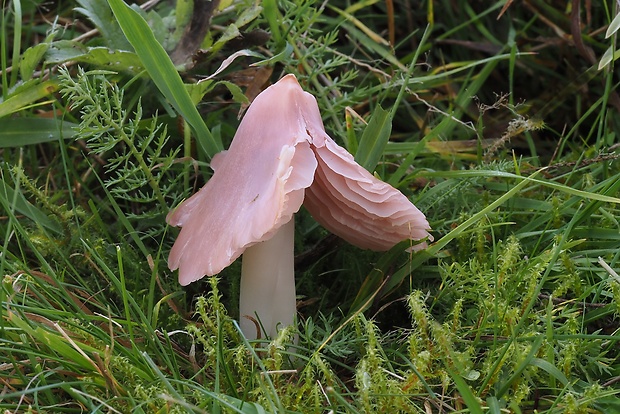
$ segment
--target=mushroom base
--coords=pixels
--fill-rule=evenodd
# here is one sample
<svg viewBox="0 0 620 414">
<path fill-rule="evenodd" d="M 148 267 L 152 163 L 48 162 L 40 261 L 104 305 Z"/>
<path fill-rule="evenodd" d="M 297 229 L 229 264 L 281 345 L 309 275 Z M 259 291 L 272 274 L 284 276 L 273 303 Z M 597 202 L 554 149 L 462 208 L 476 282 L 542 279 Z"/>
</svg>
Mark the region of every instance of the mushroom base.
<svg viewBox="0 0 620 414">
<path fill-rule="evenodd" d="M 242 266 L 240 288 L 240 327 L 247 339 L 263 338 L 265 334 L 271 338 L 275 337 L 278 330 L 293 324 L 296 313 L 296 305 L 294 267 L 294 218 L 286 224 L 283 225 L 271 239 L 259 243 L 246 249 L 242 257 Z"/>
</svg>

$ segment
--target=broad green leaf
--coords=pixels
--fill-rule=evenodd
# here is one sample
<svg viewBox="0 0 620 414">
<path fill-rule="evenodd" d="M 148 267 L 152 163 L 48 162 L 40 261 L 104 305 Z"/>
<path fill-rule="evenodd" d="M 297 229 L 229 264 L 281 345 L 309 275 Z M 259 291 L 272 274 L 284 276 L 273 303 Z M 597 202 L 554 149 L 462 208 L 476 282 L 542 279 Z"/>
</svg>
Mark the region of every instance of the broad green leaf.
<svg viewBox="0 0 620 414">
<path fill-rule="evenodd" d="M 35 69 L 39 66 L 53 39 L 56 34 L 50 34 L 44 41 L 26 49 L 21 56 L 20 68 L 20 73 L 22 80 L 27 80 L 31 78 Z"/>
<path fill-rule="evenodd" d="M 135 11 L 138 15 L 142 17 L 150 28 L 157 42 L 162 46 L 164 50 L 169 51 L 173 49 L 180 39 L 175 40 L 172 31 L 173 24 L 167 20 L 170 18 L 165 18 L 157 12 L 153 10 L 145 11 L 136 4 L 132 4 L 131 9 Z"/>
<path fill-rule="evenodd" d="M 158 43 L 146 21 L 134 10 L 128 6 L 121 0 L 109 0 L 110 5 L 125 35 L 136 51 L 148 73 L 160 91 L 170 102 L 178 113 L 182 115 L 195 131 L 198 144 L 205 154 L 211 157 L 223 149 L 222 143 L 216 140 L 207 127 L 191 99 L 179 74 L 162 46 Z"/>
<path fill-rule="evenodd" d="M 76 0 L 81 6 L 74 9 L 83 14 L 91 20 L 100 32 L 107 45 L 111 48 L 117 50 L 124 50 L 131 51 L 131 46 L 113 15 L 110 6 L 106 0 Z"/>
<path fill-rule="evenodd" d="M 49 142 L 54 142 L 60 139 L 69 139 L 74 137 L 77 124 L 73 124 L 68 122 L 60 122 L 56 119 L 34 118 L 4 118 L 0 120 L 0 148 L 18 147 Z"/>
<path fill-rule="evenodd" d="M 209 49 L 211 53 L 215 53 L 221 49 L 226 43 L 241 36 L 241 32 L 240 32 L 238 27 L 234 24 L 230 24 L 224 31 L 214 44 Z"/>
<path fill-rule="evenodd" d="M 235 22 L 236 27 L 242 27 L 248 24 L 253 21 L 258 17 L 259 17 L 262 11 L 262 7 L 257 5 L 253 5 L 253 6 L 246 8 L 239 16 Z"/>
<path fill-rule="evenodd" d="M 245 414 L 266 414 L 267 412 L 264 407 L 263 407 L 258 403 L 251 402 L 232 397 L 232 396 L 221 394 L 216 394 L 221 400 L 225 401 L 237 410 Z"/>
<path fill-rule="evenodd" d="M 32 76 L 36 67 L 40 62 L 49 47 L 49 43 L 43 42 L 28 48 L 22 55 L 20 66 L 20 74 L 22 79 L 30 79 Z"/>
<path fill-rule="evenodd" d="M 279 53 L 270 58 L 252 64 L 252 66 L 272 65 L 289 57 L 293 54 L 294 50 L 293 46 L 287 42 L 283 50 Z"/>
<path fill-rule="evenodd" d="M 488 397 L 486 401 L 487 401 L 488 409 L 490 414 L 501 414 L 501 410 L 499 402 L 495 396 L 492 396 Z"/>
<path fill-rule="evenodd" d="M 215 81 L 207 79 L 193 84 L 186 84 L 185 86 L 188 93 L 193 102 L 197 105 L 201 101 L 205 95 L 213 89 L 215 85 Z"/>
<path fill-rule="evenodd" d="M 0 103 L 0 118 L 30 107 L 37 101 L 49 95 L 58 89 L 58 83 L 54 80 L 49 80 L 42 83 L 37 79 L 22 84 L 19 88 L 15 89 L 8 99 Z M 0 134 L 5 131 L 0 130 Z"/>
<path fill-rule="evenodd" d="M 389 111 L 384 110 L 381 106 L 377 106 L 374 111 L 364 131 L 360 141 L 359 146 L 355 155 L 355 160 L 366 169 L 372 172 L 383 155 L 383 152 L 390 136 L 392 126 L 392 122 Z"/>
<path fill-rule="evenodd" d="M 221 81 L 217 83 L 223 85 L 229 90 L 233 97 L 233 100 L 237 103 L 248 104 L 249 102 L 248 98 L 245 95 L 239 86 L 231 82 L 227 81 Z"/>
<path fill-rule="evenodd" d="M 65 40 L 52 43 L 47 52 L 46 57 L 47 62 L 56 64 L 68 61 L 86 63 L 96 66 L 115 71 L 127 71 L 136 74 L 142 72 L 144 68 L 140 59 L 135 53 L 127 51 L 109 49 L 108 47 L 87 47 L 78 42 Z"/>
</svg>

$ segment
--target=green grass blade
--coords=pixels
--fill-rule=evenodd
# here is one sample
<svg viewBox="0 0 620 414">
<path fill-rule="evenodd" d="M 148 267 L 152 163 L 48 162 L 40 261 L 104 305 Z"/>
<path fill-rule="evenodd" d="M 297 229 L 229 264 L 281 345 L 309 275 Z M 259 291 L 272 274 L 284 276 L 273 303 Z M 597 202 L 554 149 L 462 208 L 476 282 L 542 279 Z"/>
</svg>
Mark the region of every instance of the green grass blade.
<svg viewBox="0 0 620 414">
<path fill-rule="evenodd" d="M 28 82 L 24 85 L 20 86 L 20 90 L 4 101 L 0 103 L 0 118 L 5 116 L 27 108 L 37 101 L 55 92 L 58 88 L 58 82 L 52 80 L 41 82 L 36 80 Z"/>
<path fill-rule="evenodd" d="M 14 0 L 12 3 L 15 20 L 14 32 L 13 39 L 14 40 L 13 45 L 12 68 L 11 77 L 11 85 L 15 85 L 17 82 L 19 71 L 20 56 L 22 35 L 22 5 L 20 0 Z"/>
<path fill-rule="evenodd" d="M 450 375 L 451 378 L 454 382 L 462 398 L 470 413 L 475 414 L 483 414 L 482 408 L 477 398 L 473 393 L 469 386 L 461 376 L 446 366 L 446 369 Z"/>
<path fill-rule="evenodd" d="M 489 409 L 489 413 L 494 414 L 501 414 L 501 408 L 499 402 L 496 397 L 492 396 L 487 398 L 487 404 Z"/>
<path fill-rule="evenodd" d="M 8 118 L 4 119 L 0 119 L 0 148 L 18 147 L 49 142 L 56 142 L 62 139 L 69 139 L 74 137 L 75 133 L 74 129 L 78 125 L 67 122 L 63 122 L 61 126 L 58 121 L 53 119 L 35 118 Z"/>
<path fill-rule="evenodd" d="M 382 156 L 386 145 L 389 139 L 392 127 L 392 122 L 390 112 L 386 111 L 379 104 L 375 109 L 362 135 L 358 149 L 355 155 L 355 160 L 366 169 L 372 172 L 375 168 Z"/>
<path fill-rule="evenodd" d="M 223 149 L 223 145 L 210 132 L 193 103 L 180 76 L 166 52 L 156 39 L 146 21 L 134 10 L 128 6 L 121 0 L 110 0 L 109 3 L 125 35 L 134 48 L 152 79 L 158 88 L 174 107 L 187 121 L 192 127 L 197 135 L 197 141 L 202 150 L 210 157 Z"/>
<path fill-rule="evenodd" d="M 508 391 L 514 382 L 520 377 L 522 372 L 529 366 L 542 345 L 544 338 L 543 334 L 533 341 L 531 350 L 521 363 L 515 368 L 513 374 L 506 380 L 497 393 L 496 397 L 501 399 Z M 540 364 L 536 365 L 540 367 Z M 548 364 L 545 360 L 544 362 Z"/>
<path fill-rule="evenodd" d="M 549 362 L 543 359 L 539 358 L 533 358 L 530 362 L 531 365 L 536 366 L 547 372 L 550 375 L 564 385 L 564 386 L 572 388 L 567 377 L 555 366 Z"/>
<path fill-rule="evenodd" d="M 436 171 L 423 175 L 428 178 L 433 177 L 451 178 L 498 177 L 528 181 L 531 184 L 535 184 L 545 186 L 568 194 L 586 199 L 595 200 L 608 203 L 615 203 L 620 204 L 620 198 L 592 192 L 580 190 L 561 184 L 551 181 L 534 178 L 538 173 L 546 169 L 542 169 L 537 172 L 527 177 L 507 172 L 491 170 L 484 171 L 478 170 L 444 171 Z"/>
<path fill-rule="evenodd" d="M 129 50 L 130 46 L 119 25 L 115 20 L 109 7 L 106 0 L 76 0 L 81 7 L 76 7 L 75 11 L 82 13 L 92 21 L 100 32 L 105 40 L 107 45 L 112 48 L 118 50 Z"/>
<path fill-rule="evenodd" d="M 263 8 L 263 14 L 269 25 L 271 33 L 277 45 L 282 41 L 282 34 L 280 30 L 280 24 L 281 18 L 278 9 L 277 0 L 265 0 L 262 2 Z"/>
<path fill-rule="evenodd" d="M 423 150 L 427 142 L 442 136 L 450 136 L 458 124 L 455 120 L 462 118 L 464 112 L 477 92 L 480 90 L 499 62 L 501 60 L 510 58 L 510 54 L 505 55 L 499 55 L 472 63 L 469 63 L 456 69 L 443 73 L 444 76 L 453 71 L 458 72 L 481 64 L 485 64 L 479 73 L 470 75 L 473 79 L 471 83 L 458 95 L 454 103 L 454 108 L 449 117 L 446 117 L 436 126 L 419 142 L 413 143 L 412 147 L 408 149 L 409 154 L 398 169 L 394 173 L 388 181 L 391 185 L 397 186 L 399 181 L 405 174 L 407 170 L 415 159 Z M 433 82 L 433 76 L 428 77 L 418 77 L 414 81 L 424 84 L 426 81 Z"/>
<path fill-rule="evenodd" d="M 525 187 L 529 180 L 523 180 L 503 195 L 465 221 L 438 241 L 434 243 L 426 250 L 429 254 L 434 255 L 438 254 L 440 250 L 474 224 L 480 221 L 487 214 L 488 214 L 517 194 Z M 529 177 L 526 178 L 533 179 L 539 172 L 537 171 Z"/>
<path fill-rule="evenodd" d="M 2 87 L 2 98 L 6 98 L 9 89 L 8 84 L 9 84 L 8 79 L 9 76 L 6 69 L 8 64 L 8 50 L 9 50 L 7 38 L 7 32 L 8 20 L 6 14 L 4 6 L 0 12 L 0 64 Z"/>
</svg>

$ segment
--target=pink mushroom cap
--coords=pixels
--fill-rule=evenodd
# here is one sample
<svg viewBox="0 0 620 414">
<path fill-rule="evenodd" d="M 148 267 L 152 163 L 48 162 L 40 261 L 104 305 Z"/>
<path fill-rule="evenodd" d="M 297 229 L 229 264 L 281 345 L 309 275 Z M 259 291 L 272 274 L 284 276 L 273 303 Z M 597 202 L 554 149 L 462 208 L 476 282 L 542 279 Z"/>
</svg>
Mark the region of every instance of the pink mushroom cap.
<svg viewBox="0 0 620 414">
<path fill-rule="evenodd" d="M 203 188 L 168 214 L 167 223 L 182 229 L 169 255 L 168 263 L 171 270 L 179 269 L 179 283 L 186 285 L 207 275 L 215 275 L 236 260 L 248 247 L 268 239 L 298 211 L 303 203 L 314 218 L 329 230 L 358 247 L 376 250 L 387 250 L 403 240 L 434 240 L 428 232 L 430 226 L 424 215 L 397 189 L 379 180 L 354 161 L 353 157 L 326 134 L 315 98 L 302 90 L 294 75 L 287 75 L 258 95 L 248 109 L 228 150 L 217 154 L 212 160 L 213 175 Z M 426 243 L 414 244 L 413 249 L 425 248 Z"/>
</svg>

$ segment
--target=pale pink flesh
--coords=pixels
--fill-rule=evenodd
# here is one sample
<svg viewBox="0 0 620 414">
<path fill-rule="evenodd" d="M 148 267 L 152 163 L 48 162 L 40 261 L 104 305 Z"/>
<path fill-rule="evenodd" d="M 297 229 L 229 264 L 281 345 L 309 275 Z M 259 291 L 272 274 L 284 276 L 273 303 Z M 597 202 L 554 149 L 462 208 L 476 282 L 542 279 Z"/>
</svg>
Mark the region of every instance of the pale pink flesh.
<svg viewBox="0 0 620 414">
<path fill-rule="evenodd" d="M 172 226 L 184 226 L 170 253 L 168 266 L 173 270 L 179 268 L 179 281 L 184 286 L 207 275 L 217 274 L 241 255 L 246 248 L 269 238 L 297 212 L 303 202 L 314 218 L 328 229 L 356 246 L 377 250 L 386 250 L 403 240 L 433 239 L 427 231 L 430 227 L 423 214 L 401 193 L 390 185 L 379 180 L 355 162 L 352 156 L 332 140 L 325 132 L 315 98 L 302 90 L 293 75 L 288 75 L 258 95 L 245 115 L 228 151 L 219 154 L 211 161 L 215 174 L 202 189 L 170 213 L 166 221 Z M 427 243 L 419 243 L 412 248 L 419 249 L 425 247 Z"/>
<path fill-rule="evenodd" d="M 168 263 L 171 270 L 179 268 L 179 283 L 186 285 L 207 275 L 217 274 L 240 256 L 247 247 L 269 238 L 298 211 L 303 201 L 305 188 L 312 184 L 317 162 L 309 142 L 311 138 L 306 131 L 302 114 L 304 101 L 300 99 L 301 90 L 294 77 L 289 76 L 267 89 L 256 98 L 248 110 L 236 133 L 228 151 L 215 157 L 212 165 L 215 169 L 215 173 L 203 188 L 169 214 L 166 221 L 171 225 L 183 227 L 170 253 Z"/>
</svg>

